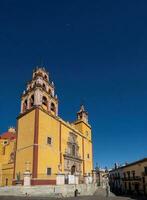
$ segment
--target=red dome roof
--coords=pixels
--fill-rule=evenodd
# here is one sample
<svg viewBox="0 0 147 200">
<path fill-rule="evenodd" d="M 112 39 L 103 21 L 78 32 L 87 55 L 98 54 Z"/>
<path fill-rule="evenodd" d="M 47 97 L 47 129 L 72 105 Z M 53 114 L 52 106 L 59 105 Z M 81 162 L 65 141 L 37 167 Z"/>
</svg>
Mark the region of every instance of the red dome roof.
<svg viewBox="0 0 147 200">
<path fill-rule="evenodd" d="M 8 139 L 12 140 L 16 139 L 16 134 L 11 132 L 6 132 L 0 135 L 0 139 Z"/>
</svg>

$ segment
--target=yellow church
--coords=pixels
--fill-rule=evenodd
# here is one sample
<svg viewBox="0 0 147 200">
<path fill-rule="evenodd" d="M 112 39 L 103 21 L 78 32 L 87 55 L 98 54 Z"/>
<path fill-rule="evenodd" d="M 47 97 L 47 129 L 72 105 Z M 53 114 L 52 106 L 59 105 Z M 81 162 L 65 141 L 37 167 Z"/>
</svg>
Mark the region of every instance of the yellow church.
<svg viewBox="0 0 147 200">
<path fill-rule="evenodd" d="M 8 147 L 10 152 L 5 155 L 6 151 L 2 153 L 0 151 L 0 164 L 1 168 L 0 173 L 0 186 L 22 184 L 27 184 L 30 180 L 30 185 L 49 185 L 62 184 L 68 184 L 70 178 L 71 184 L 73 177 L 76 177 L 76 183 L 83 183 L 85 177 L 92 177 L 93 164 L 92 141 L 91 125 L 88 122 L 88 114 L 82 104 L 77 114 L 75 121 L 71 123 L 65 121 L 58 116 L 58 98 L 55 92 L 55 88 L 54 83 L 50 81 L 49 73 L 43 67 L 38 67 L 33 71 L 32 80 L 27 83 L 26 89 L 23 93 L 21 99 L 21 111 L 17 119 L 16 133 L 12 133 L 17 136 L 12 140 L 8 139 L 8 143 L 5 147 L 5 151 Z M 0 150 L 4 147 L 0 137 Z M 8 157 L 13 157 L 13 158 L 10 163 Z M 11 167 L 11 173 L 9 170 Z M 13 145 L 11 144 L 13 140 Z"/>
</svg>

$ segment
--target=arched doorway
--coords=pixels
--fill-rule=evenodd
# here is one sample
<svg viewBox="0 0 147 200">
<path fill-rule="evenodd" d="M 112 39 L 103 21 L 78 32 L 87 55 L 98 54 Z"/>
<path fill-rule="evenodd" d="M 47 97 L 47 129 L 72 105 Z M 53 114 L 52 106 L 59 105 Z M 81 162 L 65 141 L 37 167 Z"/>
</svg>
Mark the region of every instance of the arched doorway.
<svg viewBox="0 0 147 200">
<path fill-rule="evenodd" d="M 71 168 L 71 175 L 75 175 L 76 169 L 75 165 L 74 164 Z"/>
</svg>

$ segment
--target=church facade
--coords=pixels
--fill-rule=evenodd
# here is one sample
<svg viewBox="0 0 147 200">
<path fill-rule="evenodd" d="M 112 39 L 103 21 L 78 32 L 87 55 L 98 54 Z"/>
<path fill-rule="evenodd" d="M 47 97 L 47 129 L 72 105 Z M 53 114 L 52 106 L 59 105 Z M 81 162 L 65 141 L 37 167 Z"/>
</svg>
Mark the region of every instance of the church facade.
<svg viewBox="0 0 147 200">
<path fill-rule="evenodd" d="M 55 92 L 55 88 L 54 83 L 50 81 L 49 73 L 44 68 L 38 67 L 33 71 L 32 80 L 27 83 L 27 87 L 21 98 L 21 114 L 17 117 L 16 138 L 16 151 L 14 160 L 14 164 L 12 184 L 15 185 L 19 182 L 23 184 L 25 172 L 29 172 L 31 176 L 31 185 L 42 185 L 57 184 L 57 176 L 62 173 L 65 177 L 65 180 L 68 175 L 73 175 L 78 176 L 78 183 L 83 182 L 85 176 L 92 177 L 93 164 L 92 141 L 92 136 L 91 127 L 88 122 L 88 114 L 82 104 L 74 122 L 70 123 L 65 121 L 58 116 L 58 98 Z"/>
</svg>

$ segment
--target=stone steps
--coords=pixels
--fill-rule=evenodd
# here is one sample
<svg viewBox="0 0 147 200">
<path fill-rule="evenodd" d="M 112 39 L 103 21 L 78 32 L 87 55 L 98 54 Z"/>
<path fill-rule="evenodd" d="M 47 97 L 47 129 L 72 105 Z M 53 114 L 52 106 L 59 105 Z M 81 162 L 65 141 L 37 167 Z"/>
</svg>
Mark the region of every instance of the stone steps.
<svg viewBox="0 0 147 200">
<path fill-rule="evenodd" d="M 102 196 L 100 197 L 106 197 L 106 189 L 101 187 L 98 187 L 95 193 L 94 192 L 94 196 L 100 196 L 98 197 Z M 115 197 L 115 195 L 114 194 L 110 192 L 109 195 L 109 197 Z"/>
</svg>

